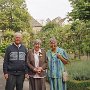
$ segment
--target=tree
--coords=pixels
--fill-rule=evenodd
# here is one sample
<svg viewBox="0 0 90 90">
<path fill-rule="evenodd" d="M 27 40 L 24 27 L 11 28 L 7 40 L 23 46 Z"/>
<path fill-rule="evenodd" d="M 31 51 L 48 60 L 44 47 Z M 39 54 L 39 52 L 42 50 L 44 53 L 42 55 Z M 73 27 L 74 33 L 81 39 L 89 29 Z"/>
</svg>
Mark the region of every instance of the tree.
<svg viewBox="0 0 90 90">
<path fill-rule="evenodd" d="M 70 20 L 74 21 L 72 23 L 71 30 L 73 31 L 74 35 L 73 35 L 75 39 L 76 37 L 76 43 L 74 41 L 75 46 L 76 45 L 79 52 L 79 56 L 80 58 L 80 53 L 86 53 L 87 54 L 87 58 L 90 54 L 90 43 L 87 43 L 90 41 L 89 37 L 90 39 L 90 0 L 69 0 L 73 8 L 72 12 L 71 12 L 68 14 L 70 19 Z M 75 44 L 77 43 L 77 45 Z"/>
<path fill-rule="evenodd" d="M 90 20 L 90 0 L 69 0 L 73 8 L 72 12 L 70 14 L 69 12 L 69 17 L 70 17 L 75 20 L 77 19 L 86 21 Z"/>
<path fill-rule="evenodd" d="M 38 34 L 39 39 L 40 37 L 42 41 L 42 45 L 45 49 L 46 47 L 46 51 L 49 47 L 48 48 L 49 43 L 49 39 L 52 37 L 55 37 L 56 38 L 58 42 L 58 46 L 59 46 L 66 49 L 66 50 L 70 49 L 70 48 L 67 42 L 69 42 L 69 40 L 67 40 L 67 36 L 68 38 L 67 34 L 69 33 L 70 29 L 70 25 L 67 25 L 63 27 L 58 25 L 59 24 L 56 24 L 51 22 L 49 23 L 45 26 L 41 29 L 43 30 Z"/>
<path fill-rule="evenodd" d="M 24 31 L 25 30 L 30 31 L 30 25 L 29 21 L 30 23 L 29 19 L 30 21 L 30 16 L 28 12 L 27 11 L 26 5 L 24 0 L 0 0 L 0 29 L 3 30 L 8 30 L 6 29 L 12 30 L 16 32 L 17 31 Z"/>
</svg>

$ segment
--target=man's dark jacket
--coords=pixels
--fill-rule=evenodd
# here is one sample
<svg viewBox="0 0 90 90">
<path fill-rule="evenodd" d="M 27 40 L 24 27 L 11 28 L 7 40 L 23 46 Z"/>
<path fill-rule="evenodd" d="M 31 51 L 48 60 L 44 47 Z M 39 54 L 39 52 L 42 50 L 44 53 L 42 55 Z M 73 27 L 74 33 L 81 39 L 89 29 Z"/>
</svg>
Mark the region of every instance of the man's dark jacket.
<svg viewBox="0 0 90 90">
<path fill-rule="evenodd" d="M 27 69 L 26 59 L 27 55 L 27 51 L 25 47 L 21 44 L 20 47 L 17 47 L 13 42 L 13 44 L 7 47 L 5 54 L 3 65 L 3 70 L 4 74 L 10 74 L 8 73 L 18 75 L 22 74 L 27 73 L 28 70 Z"/>
</svg>

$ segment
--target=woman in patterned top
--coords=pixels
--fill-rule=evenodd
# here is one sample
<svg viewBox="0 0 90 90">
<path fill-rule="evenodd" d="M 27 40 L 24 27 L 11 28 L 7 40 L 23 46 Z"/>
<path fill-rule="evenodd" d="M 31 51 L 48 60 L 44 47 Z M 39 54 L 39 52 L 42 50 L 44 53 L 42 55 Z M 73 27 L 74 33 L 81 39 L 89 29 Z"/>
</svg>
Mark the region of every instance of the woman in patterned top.
<svg viewBox="0 0 90 90">
<path fill-rule="evenodd" d="M 55 38 L 54 37 L 50 39 L 50 45 L 51 49 L 47 51 L 48 64 L 48 68 L 47 73 L 48 71 L 48 76 L 50 83 L 50 90 L 66 90 L 66 84 L 62 79 L 62 74 L 64 70 L 64 65 L 68 63 L 68 57 L 65 51 L 63 50 L 65 49 L 60 48 L 57 46 L 57 42 Z"/>
</svg>

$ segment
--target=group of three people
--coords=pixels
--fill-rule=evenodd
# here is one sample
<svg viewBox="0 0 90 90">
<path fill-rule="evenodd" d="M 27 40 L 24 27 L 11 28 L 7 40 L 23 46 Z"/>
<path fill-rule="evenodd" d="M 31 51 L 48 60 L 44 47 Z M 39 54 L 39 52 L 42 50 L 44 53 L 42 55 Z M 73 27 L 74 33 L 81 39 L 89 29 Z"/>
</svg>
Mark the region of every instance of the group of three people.
<svg viewBox="0 0 90 90">
<path fill-rule="evenodd" d="M 62 79 L 62 73 L 64 70 L 64 64 L 67 64 L 68 62 L 68 57 L 66 53 L 63 49 L 58 47 L 57 44 L 57 40 L 55 38 L 51 38 L 50 41 L 50 45 L 51 49 L 46 52 L 45 49 L 41 48 L 41 41 L 40 39 L 36 39 L 34 42 L 34 48 L 28 50 L 28 53 L 27 50 L 22 43 L 22 34 L 18 32 L 16 32 L 14 36 L 14 40 L 13 44 L 9 45 L 6 50 L 3 64 L 3 68 L 4 76 L 6 80 L 6 83 L 5 90 L 14 90 L 15 86 L 16 88 L 16 90 L 23 90 L 23 83 L 25 78 L 28 78 L 29 80 L 29 90 L 46 90 L 45 80 L 47 75 L 50 83 L 50 90 L 66 90 L 66 84 Z M 47 69 L 47 74 L 46 72 Z"/>
</svg>

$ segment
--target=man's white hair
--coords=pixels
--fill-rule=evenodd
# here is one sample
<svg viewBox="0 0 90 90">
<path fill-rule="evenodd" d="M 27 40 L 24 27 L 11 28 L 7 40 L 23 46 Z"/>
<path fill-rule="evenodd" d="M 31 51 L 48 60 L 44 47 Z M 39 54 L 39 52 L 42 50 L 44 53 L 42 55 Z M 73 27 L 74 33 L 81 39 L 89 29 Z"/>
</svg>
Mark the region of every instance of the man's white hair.
<svg viewBox="0 0 90 90">
<path fill-rule="evenodd" d="M 14 35 L 14 37 L 18 36 L 22 38 L 22 34 L 20 32 L 16 32 Z"/>
</svg>

